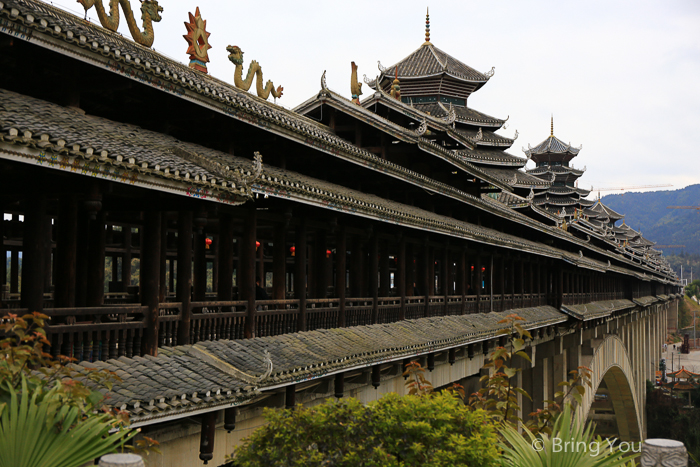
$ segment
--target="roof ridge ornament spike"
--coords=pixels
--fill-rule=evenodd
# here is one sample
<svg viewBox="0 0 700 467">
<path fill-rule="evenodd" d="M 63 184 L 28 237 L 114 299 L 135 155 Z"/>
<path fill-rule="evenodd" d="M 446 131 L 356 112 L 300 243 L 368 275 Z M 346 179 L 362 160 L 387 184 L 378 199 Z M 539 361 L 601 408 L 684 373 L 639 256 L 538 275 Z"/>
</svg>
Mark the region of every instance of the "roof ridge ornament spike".
<svg viewBox="0 0 700 467">
<path fill-rule="evenodd" d="M 378 68 L 381 73 L 383 74 L 387 72 L 387 69 L 384 67 L 382 65 L 380 61 L 377 61 Z M 377 86 L 379 86 L 379 83 L 377 83 Z"/>
<path fill-rule="evenodd" d="M 429 11 L 429 7 L 427 7 L 426 10 L 426 16 L 425 37 L 425 44 L 430 44 L 430 28 Z"/>
<path fill-rule="evenodd" d="M 519 133 L 517 129 L 515 131 L 514 137 L 512 139 L 513 141 L 517 140 L 517 139 L 519 135 Z"/>
<path fill-rule="evenodd" d="M 326 80 L 326 70 L 324 70 L 324 71 L 321 78 L 321 87 L 323 91 L 327 91 L 328 90 Z M 365 76 L 366 78 L 366 75 Z"/>
<path fill-rule="evenodd" d="M 554 135 L 553 127 L 554 129 L 553 120 L 553 113 L 551 116 L 551 130 L 550 137 L 553 137 Z"/>
<path fill-rule="evenodd" d="M 489 79 L 494 76 L 495 72 L 495 66 L 493 66 L 489 71 L 485 73 L 485 76 Z"/>
</svg>

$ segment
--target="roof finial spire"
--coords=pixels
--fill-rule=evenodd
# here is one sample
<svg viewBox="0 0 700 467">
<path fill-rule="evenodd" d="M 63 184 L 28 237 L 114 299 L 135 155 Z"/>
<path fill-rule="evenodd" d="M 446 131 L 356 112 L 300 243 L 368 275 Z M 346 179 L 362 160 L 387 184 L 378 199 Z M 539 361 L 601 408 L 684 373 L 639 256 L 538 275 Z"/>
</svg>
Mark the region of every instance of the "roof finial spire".
<svg viewBox="0 0 700 467">
<path fill-rule="evenodd" d="M 553 115 L 552 113 L 551 120 L 551 132 L 550 136 L 554 137 L 553 136 Z"/>
<path fill-rule="evenodd" d="M 427 6 L 426 13 L 426 19 L 425 38 L 425 43 L 428 44 L 430 43 L 430 28 L 429 13 L 429 9 Z"/>
</svg>

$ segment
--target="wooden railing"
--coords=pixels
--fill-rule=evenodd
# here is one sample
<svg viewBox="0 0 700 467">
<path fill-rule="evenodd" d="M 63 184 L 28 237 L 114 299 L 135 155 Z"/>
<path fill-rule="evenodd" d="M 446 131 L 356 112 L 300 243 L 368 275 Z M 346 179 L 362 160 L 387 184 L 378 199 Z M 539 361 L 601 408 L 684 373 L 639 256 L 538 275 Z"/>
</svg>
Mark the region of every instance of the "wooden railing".
<svg viewBox="0 0 700 467">
<path fill-rule="evenodd" d="M 158 304 L 157 331 L 157 345 L 162 348 L 209 340 L 244 339 L 248 328 L 258 337 L 271 336 L 297 332 L 302 320 L 299 299 L 255 301 L 255 310 L 248 310 L 248 301 L 208 301 L 191 302 L 185 311 L 181 302 L 166 302 Z M 546 304 L 546 294 L 498 295 L 485 294 L 480 296 L 467 295 L 433 296 L 411 296 L 403 298 L 393 297 L 367 298 L 346 298 L 343 308 L 339 299 L 307 299 L 304 314 L 306 330 L 329 329 L 339 327 L 344 314 L 345 326 L 354 326 L 395 322 L 405 319 L 490 312 Z M 70 356 L 79 361 L 95 361 L 128 356 L 142 355 L 142 347 L 148 328 L 147 323 L 148 307 L 137 304 L 109 305 L 99 307 L 77 308 L 45 308 L 43 312 L 52 318 L 46 330 L 52 343 L 51 353 Z M 566 294 L 566 300 L 578 300 L 597 294 Z M 27 310 L 11 309 L 12 313 L 23 314 Z M 122 298 L 116 294 L 113 299 Z"/>
</svg>

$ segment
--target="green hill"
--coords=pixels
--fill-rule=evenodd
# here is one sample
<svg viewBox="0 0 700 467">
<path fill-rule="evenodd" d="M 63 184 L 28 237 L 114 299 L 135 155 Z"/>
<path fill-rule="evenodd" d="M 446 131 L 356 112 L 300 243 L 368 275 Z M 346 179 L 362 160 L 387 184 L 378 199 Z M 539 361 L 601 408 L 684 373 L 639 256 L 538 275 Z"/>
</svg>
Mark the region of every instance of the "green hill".
<svg viewBox="0 0 700 467">
<path fill-rule="evenodd" d="M 685 209 L 668 209 L 667 206 L 700 206 L 700 184 L 695 184 L 679 190 L 647 192 L 641 193 L 636 192 L 608 195 L 602 198 L 603 203 L 618 212 L 625 215 L 625 222 L 636 230 L 641 230 L 644 237 L 661 245 L 685 245 L 685 248 L 663 248 L 665 254 L 677 254 L 683 251 L 693 254 L 700 254 L 700 211 Z"/>
</svg>

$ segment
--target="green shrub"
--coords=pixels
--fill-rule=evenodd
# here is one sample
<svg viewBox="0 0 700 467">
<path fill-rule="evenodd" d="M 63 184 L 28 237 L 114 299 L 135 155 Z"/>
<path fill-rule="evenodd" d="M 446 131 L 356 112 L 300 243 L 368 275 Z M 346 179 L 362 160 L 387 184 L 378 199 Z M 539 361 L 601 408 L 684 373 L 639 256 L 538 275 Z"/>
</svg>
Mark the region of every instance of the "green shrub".
<svg viewBox="0 0 700 467">
<path fill-rule="evenodd" d="M 401 397 L 392 393 L 367 405 L 351 398 L 327 401 L 313 408 L 297 407 L 293 410 L 266 410 L 265 414 L 268 424 L 254 432 L 235 452 L 235 465 L 243 467 L 293 466 L 380 467 L 418 466 L 425 467 L 470 466 L 500 466 L 497 434 L 484 411 L 467 408 L 456 393 L 444 392 L 427 395 L 410 395 Z"/>
</svg>

